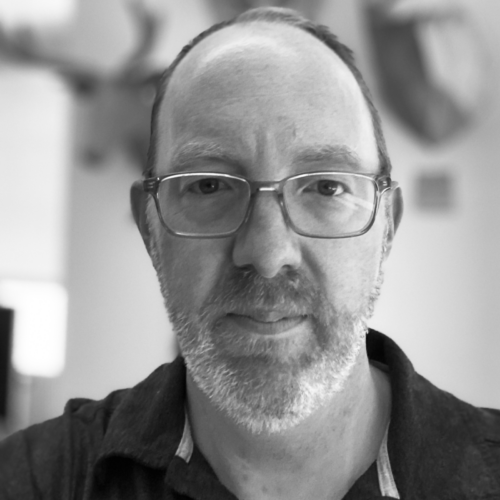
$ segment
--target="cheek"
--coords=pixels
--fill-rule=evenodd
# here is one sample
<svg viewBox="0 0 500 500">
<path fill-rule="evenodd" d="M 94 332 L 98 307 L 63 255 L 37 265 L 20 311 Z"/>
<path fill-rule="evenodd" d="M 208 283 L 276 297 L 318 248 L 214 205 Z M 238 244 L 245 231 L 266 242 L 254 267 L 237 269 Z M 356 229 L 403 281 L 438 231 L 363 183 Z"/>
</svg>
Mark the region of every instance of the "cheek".
<svg viewBox="0 0 500 500">
<path fill-rule="evenodd" d="M 357 309 L 371 293 L 375 284 L 379 270 L 382 252 L 382 236 L 377 231 L 371 232 L 359 237 L 342 240 L 324 240 L 323 245 L 317 245 L 314 252 L 315 257 L 310 257 L 309 262 L 315 262 L 313 272 L 331 303 L 337 307 L 346 308 L 351 311 Z"/>
<path fill-rule="evenodd" d="M 198 310 L 208 297 L 223 271 L 229 263 L 230 247 L 228 239 L 218 239 L 210 240 L 177 238 L 167 235 L 162 239 L 161 249 L 163 273 L 169 292 L 171 300 L 177 302 L 183 309 L 187 306 L 194 310 Z"/>
</svg>

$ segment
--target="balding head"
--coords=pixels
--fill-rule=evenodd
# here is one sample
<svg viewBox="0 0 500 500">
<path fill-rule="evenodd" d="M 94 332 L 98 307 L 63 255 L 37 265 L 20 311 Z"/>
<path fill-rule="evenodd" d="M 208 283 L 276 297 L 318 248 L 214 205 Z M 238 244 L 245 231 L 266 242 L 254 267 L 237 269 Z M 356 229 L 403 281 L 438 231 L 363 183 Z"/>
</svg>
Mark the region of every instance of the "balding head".
<svg viewBox="0 0 500 500">
<path fill-rule="evenodd" d="M 232 25 L 212 35 L 197 45 L 179 65 L 171 79 L 159 112 L 157 153 L 158 163 L 156 173 L 160 175 L 182 169 L 183 152 L 192 150 L 194 144 L 198 149 L 220 148 L 240 166 L 250 165 L 255 157 L 262 172 L 273 160 L 292 166 L 303 149 L 330 145 L 348 147 L 350 152 L 369 172 L 378 170 L 377 148 L 369 110 L 355 78 L 338 56 L 310 34 L 284 24 L 276 25 L 258 21 L 253 23 Z"/>
<path fill-rule="evenodd" d="M 152 134 L 149 153 L 147 176 L 154 174 L 161 141 L 164 145 L 165 137 L 162 130 L 165 126 L 161 117 L 165 118 L 169 103 L 178 104 L 179 88 L 186 95 L 184 86 L 191 79 L 208 73 L 211 67 L 218 71 L 228 69 L 228 74 L 237 75 L 239 71 L 252 67 L 258 76 L 259 70 L 266 70 L 268 80 L 272 78 L 271 71 L 274 64 L 277 86 L 284 88 L 288 84 L 284 79 L 283 67 L 274 63 L 280 58 L 282 64 L 301 65 L 295 69 L 303 76 L 309 74 L 312 82 L 316 81 L 317 72 L 321 66 L 320 62 L 330 56 L 330 62 L 336 61 L 335 71 L 342 73 L 348 72 L 354 79 L 363 98 L 372 123 L 378 154 L 381 173 L 390 173 L 391 168 L 379 117 L 373 103 L 368 89 L 355 65 L 351 51 L 345 46 L 324 26 L 316 25 L 292 10 L 273 8 L 261 8 L 248 11 L 230 21 L 216 25 L 201 34 L 183 49 L 163 76 L 154 105 L 152 120 Z M 217 92 L 226 93 L 230 84 L 212 88 L 215 97 Z M 319 42 L 314 45 L 304 44 L 312 37 Z M 307 86 L 307 78 L 302 78 L 301 83 Z M 196 93 L 191 93 L 189 99 L 196 99 Z M 337 75 L 331 74 L 333 84 Z M 271 55 L 276 57 L 271 63 Z M 331 64 L 326 65 L 331 70 Z"/>
</svg>

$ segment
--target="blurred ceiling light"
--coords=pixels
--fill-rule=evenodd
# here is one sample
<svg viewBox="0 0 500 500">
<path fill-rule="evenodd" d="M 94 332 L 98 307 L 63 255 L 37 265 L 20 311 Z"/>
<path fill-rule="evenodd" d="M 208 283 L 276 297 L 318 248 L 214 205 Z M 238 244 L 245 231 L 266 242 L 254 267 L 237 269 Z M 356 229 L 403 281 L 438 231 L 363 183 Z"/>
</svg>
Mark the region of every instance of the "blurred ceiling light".
<svg viewBox="0 0 500 500">
<path fill-rule="evenodd" d="M 24 25 L 37 25 L 39 26 L 61 24 L 69 21 L 75 13 L 76 8 L 76 4 L 75 0 L 0 0 L 0 22 L 9 26 Z"/>
<path fill-rule="evenodd" d="M 67 313 L 67 292 L 60 284 L 51 282 L 38 282 L 19 280 L 0 281 L 0 304 L 14 310 L 13 365 L 17 372 L 29 376 L 54 377 L 59 375 L 63 371 L 65 360 L 65 348 Z"/>
</svg>

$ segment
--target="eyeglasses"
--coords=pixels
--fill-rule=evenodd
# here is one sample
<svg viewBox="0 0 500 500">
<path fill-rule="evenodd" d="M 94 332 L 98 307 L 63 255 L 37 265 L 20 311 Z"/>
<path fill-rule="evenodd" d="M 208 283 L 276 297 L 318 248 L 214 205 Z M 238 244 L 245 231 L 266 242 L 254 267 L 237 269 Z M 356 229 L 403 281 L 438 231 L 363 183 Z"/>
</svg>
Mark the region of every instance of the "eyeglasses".
<svg viewBox="0 0 500 500">
<path fill-rule="evenodd" d="M 237 233 L 249 218 L 257 193 L 270 193 L 276 195 L 286 222 L 295 232 L 303 236 L 317 238 L 346 238 L 365 234 L 371 227 L 375 219 L 382 194 L 398 185 L 387 175 L 374 175 L 346 172 L 321 171 L 294 175 L 281 180 L 268 182 L 252 181 L 240 176 L 213 172 L 199 172 L 177 173 L 137 181 L 134 185 L 153 197 L 161 223 L 169 232 L 177 236 L 192 238 L 223 238 Z"/>
</svg>

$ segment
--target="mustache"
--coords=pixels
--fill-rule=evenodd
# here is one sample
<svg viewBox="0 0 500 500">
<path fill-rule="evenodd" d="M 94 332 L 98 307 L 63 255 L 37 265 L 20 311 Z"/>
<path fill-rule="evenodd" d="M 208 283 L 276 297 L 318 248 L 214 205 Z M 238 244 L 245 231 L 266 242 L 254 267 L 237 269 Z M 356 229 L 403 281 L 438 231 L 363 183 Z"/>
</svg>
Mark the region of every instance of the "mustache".
<svg viewBox="0 0 500 500">
<path fill-rule="evenodd" d="M 325 304 L 325 299 L 315 283 L 301 271 L 289 269 L 272 278 L 264 278 L 252 268 L 239 268 L 233 267 L 216 283 L 209 298 L 202 308 L 204 312 L 209 314 L 215 311 L 228 313 L 236 311 L 240 313 L 253 308 L 270 309 L 279 309 L 290 314 L 301 315 L 310 314 L 317 310 L 319 306 Z"/>
</svg>

